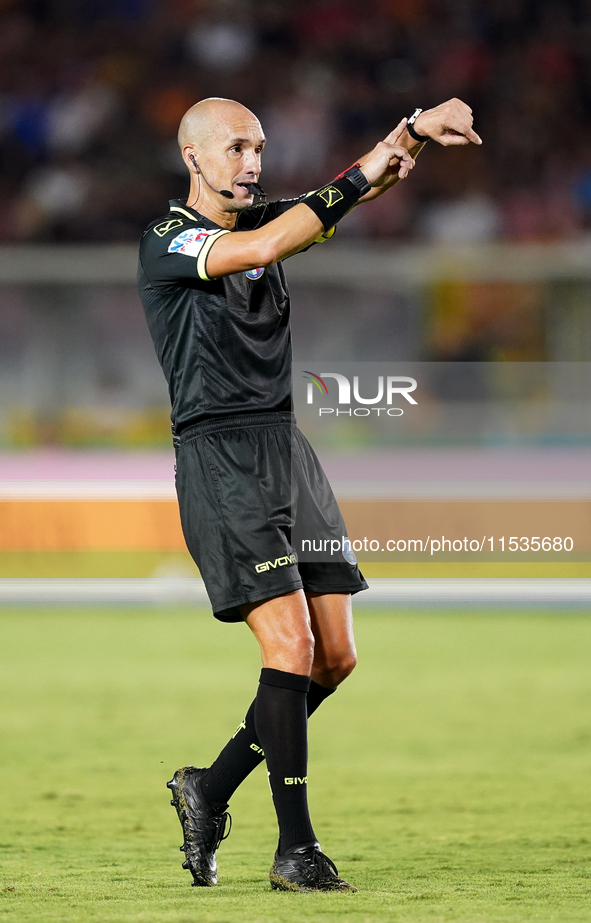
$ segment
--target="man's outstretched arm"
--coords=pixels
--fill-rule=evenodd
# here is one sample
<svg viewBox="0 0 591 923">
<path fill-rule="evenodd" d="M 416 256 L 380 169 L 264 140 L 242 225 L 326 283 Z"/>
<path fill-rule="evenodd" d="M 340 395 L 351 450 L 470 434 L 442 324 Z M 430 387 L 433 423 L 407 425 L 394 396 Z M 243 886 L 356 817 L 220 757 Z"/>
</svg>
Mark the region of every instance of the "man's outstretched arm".
<svg viewBox="0 0 591 923">
<path fill-rule="evenodd" d="M 348 170 L 340 177 L 306 196 L 304 200 L 259 229 L 250 231 L 220 231 L 208 252 L 206 262 L 206 277 L 211 279 L 241 271 L 273 264 L 301 250 L 317 240 L 318 236 L 333 227 L 359 200 L 359 192 L 346 176 Z M 414 167 L 414 160 L 405 148 L 394 143 L 395 134 L 403 130 L 405 119 L 387 138 L 379 142 L 373 150 L 363 158 L 361 181 L 365 186 L 379 184 L 388 171 L 393 170 L 402 178 Z"/>
</svg>

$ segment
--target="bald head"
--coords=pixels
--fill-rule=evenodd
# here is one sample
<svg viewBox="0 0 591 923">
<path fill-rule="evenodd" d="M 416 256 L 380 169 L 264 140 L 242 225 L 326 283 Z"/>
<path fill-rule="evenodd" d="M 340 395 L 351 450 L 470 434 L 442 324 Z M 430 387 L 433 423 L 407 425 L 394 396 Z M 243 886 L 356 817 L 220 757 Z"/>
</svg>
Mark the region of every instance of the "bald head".
<svg viewBox="0 0 591 923">
<path fill-rule="evenodd" d="M 263 135 L 259 121 L 253 113 L 241 104 L 233 100 L 213 97 L 202 100 L 191 107 L 184 115 L 179 126 L 178 141 L 181 151 L 187 145 L 194 145 L 204 152 L 212 143 L 233 134 L 241 127 L 245 125 Z"/>
<path fill-rule="evenodd" d="M 248 186 L 258 182 L 261 170 L 261 157 L 265 142 L 260 122 L 251 111 L 236 101 L 220 98 L 208 98 L 197 103 L 186 112 L 179 127 L 178 140 L 183 159 L 191 178 L 191 185 L 188 202 L 221 224 L 227 220 L 227 215 L 248 208 L 253 202 L 253 194 Z"/>
</svg>

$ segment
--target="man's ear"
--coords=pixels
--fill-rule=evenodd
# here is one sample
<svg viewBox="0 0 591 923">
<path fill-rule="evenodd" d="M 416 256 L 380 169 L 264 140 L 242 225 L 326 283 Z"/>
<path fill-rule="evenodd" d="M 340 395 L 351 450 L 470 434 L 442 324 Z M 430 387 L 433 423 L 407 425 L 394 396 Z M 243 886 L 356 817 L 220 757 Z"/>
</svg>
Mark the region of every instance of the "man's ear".
<svg viewBox="0 0 591 923">
<path fill-rule="evenodd" d="M 191 145 L 186 145 L 181 152 L 186 165 L 190 172 L 198 174 L 200 171 L 198 165 L 198 151 Z"/>
</svg>

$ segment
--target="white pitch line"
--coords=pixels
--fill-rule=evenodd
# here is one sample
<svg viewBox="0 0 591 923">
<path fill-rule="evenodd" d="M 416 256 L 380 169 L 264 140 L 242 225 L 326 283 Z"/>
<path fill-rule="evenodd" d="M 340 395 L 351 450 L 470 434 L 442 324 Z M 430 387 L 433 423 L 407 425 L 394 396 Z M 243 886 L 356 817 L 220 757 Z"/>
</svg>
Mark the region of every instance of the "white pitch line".
<svg viewBox="0 0 591 923">
<path fill-rule="evenodd" d="M 424 605 L 436 608 L 467 605 L 514 606 L 525 605 L 533 606 L 588 607 L 591 611 L 591 578 L 539 578 L 535 579 L 507 578 L 378 578 L 369 580 L 370 589 L 356 596 L 354 605 L 388 605 L 393 606 Z M 147 578 L 28 578 L 0 578 L 0 605 L 78 605 L 95 604 L 118 605 L 157 605 L 164 606 L 181 604 L 210 605 L 201 578 L 185 577 L 151 577 Z"/>
<path fill-rule="evenodd" d="M 334 480 L 331 484 L 339 500 L 504 500 L 591 500 L 591 480 L 550 481 L 546 480 L 515 481 L 503 480 L 494 481 L 478 480 L 411 480 L 400 481 L 372 480 Z M 177 500 L 173 478 L 169 480 L 6 480 L 0 483 L 0 500 L 162 500 Z"/>
<path fill-rule="evenodd" d="M 465 500 L 485 501 L 490 500 L 591 500 L 591 480 L 554 481 L 533 479 L 529 481 L 507 480 L 466 480 L 462 481 L 438 480 L 368 481 L 350 480 L 332 481 L 333 490 L 339 500 L 444 500 L 448 501 Z"/>
<path fill-rule="evenodd" d="M 404 578 L 369 578 L 370 589 L 358 597 L 360 603 L 367 601 L 373 604 L 427 604 L 431 606 L 441 606 L 477 604 L 506 605 L 564 605 L 591 606 L 591 578 L 426 578 L 422 579 Z"/>
<path fill-rule="evenodd" d="M 94 603 L 117 604 L 163 604 L 185 602 L 197 604 L 209 604 L 203 581 L 198 578 L 166 577 L 144 578 L 0 578 L 0 604 L 22 603 L 31 604 L 90 604 Z"/>
<path fill-rule="evenodd" d="M 0 484 L 0 500 L 89 500 L 176 500 L 175 481 L 171 480 L 89 480 L 85 481 L 65 480 L 6 480 Z"/>
</svg>

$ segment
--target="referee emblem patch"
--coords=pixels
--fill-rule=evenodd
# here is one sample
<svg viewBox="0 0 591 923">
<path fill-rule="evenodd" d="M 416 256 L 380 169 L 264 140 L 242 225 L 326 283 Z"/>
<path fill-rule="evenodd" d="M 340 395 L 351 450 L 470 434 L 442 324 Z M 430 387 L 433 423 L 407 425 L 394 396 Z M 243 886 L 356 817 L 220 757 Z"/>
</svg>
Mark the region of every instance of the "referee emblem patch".
<svg viewBox="0 0 591 923">
<path fill-rule="evenodd" d="M 349 542 L 347 542 L 342 551 L 343 556 L 347 562 L 351 565 L 356 565 L 357 561 L 355 554 L 352 549 Z"/>
<path fill-rule="evenodd" d="M 181 219 L 170 219 L 158 225 L 153 228 L 154 232 L 160 237 L 162 237 L 174 229 L 180 227 L 183 223 Z"/>
<path fill-rule="evenodd" d="M 169 253 L 180 253 L 188 256 L 197 257 L 206 239 L 211 236 L 218 233 L 220 229 L 189 228 L 184 231 L 173 239 L 169 245 L 168 250 Z"/>
<path fill-rule="evenodd" d="M 256 280 L 260 278 L 264 272 L 264 267 L 259 267 L 245 271 L 245 275 L 248 279 L 252 280 Z"/>
<path fill-rule="evenodd" d="M 319 197 L 325 202 L 328 208 L 344 199 L 343 193 L 337 188 L 333 186 L 329 186 L 318 193 Z"/>
</svg>

